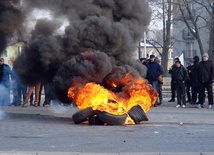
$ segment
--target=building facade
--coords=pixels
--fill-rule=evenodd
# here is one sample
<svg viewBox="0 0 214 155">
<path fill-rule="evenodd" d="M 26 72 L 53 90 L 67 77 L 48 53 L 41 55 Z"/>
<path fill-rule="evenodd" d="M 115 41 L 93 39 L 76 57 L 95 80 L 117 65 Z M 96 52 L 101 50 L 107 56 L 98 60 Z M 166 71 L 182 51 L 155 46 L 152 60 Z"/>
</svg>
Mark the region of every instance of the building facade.
<svg viewBox="0 0 214 155">
<path fill-rule="evenodd" d="M 190 15 L 187 10 L 183 9 L 183 16 L 179 8 L 179 6 L 175 4 L 174 8 L 173 21 L 173 57 L 179 56 L 183 54 L 184 59 L 184 63 L 183 65 L 187 66 L 190 59 L 197 55 L 201 58 L 201 52 L 197 40 L 191 32 L 184 21 L 184 17 L 186 18 L 193 32 L 195 32 L 194 26 L 191 20 Z M 207 26 L 207 22 L 204 20 L 207 16 L 205 8 L 202 7 L 193 0 L 188 0 L 188 5 L 195 21 L 197 21 L 196 23 L 197 25 L 200 37 L 203 47 L 205 53 L 209 50 L 209 35 L 210 31 L 209 31 Z M 197 18 L 200 16 L 205 18 Z"/>
<path fill-rule="evenodd" d="M 134 53 L 135 53 L 135 55 L 136 59 L 143 58 L 149 58 L 149 56 L 153 54 L 154 55 L 159 59 L 159 60 L 164 61 L 161 59 L 162 47 L 158 45 L 155 45 L 155 47 L 152 45 L 148 43 L 140 42 L 137 49 L 136 49 Z M 170 68 L 172 66 L 173 62 L 173 49 L 171 49 L 169 50 L 168 61 L 168 68 Z"/>
<path fill-rule="evenodd" d="M 22 42 L 17 42 L 19 43 L 16 43 L 12 45 L 7 46 L 7 47 L 3 53 L 0 57 L 3 57 L 4 59 L 4 63 L 10 65 L 11 68 L 13 65 L 13 63 L 16 59 L 21 53 L 23 49 L 26 45 L 26 44 Z"/>
</svg>

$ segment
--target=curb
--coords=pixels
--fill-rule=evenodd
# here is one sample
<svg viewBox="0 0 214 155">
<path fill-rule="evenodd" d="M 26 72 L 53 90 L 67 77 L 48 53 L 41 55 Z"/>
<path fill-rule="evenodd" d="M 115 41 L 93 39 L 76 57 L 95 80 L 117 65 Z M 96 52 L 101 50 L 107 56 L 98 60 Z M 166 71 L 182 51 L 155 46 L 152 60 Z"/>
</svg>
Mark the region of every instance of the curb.
<svg viewBox="0 0 214 155">
<path fill-rule="evenodd" d="M 8 151 L 0 151 L 0 155 L 213 155 L 214 153 L 214 152 L 202 152 L 204 153 L 200 152 L 165 152 L 161 153 L 157 152 L 145 152 L 139 153 L 141 152 L 137 153 L 87 153 L 71 152 L 56 152 L 58 153 L 54 152 L 24 152 Z"/>
</svg>

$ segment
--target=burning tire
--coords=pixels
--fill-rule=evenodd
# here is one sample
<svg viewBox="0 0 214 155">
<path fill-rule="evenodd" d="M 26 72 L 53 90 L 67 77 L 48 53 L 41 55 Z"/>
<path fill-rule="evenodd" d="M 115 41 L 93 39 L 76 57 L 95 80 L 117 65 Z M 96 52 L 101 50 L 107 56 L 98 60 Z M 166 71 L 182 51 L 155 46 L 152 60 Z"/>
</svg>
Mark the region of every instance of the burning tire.
<svg viewBox="0 0 214 155">
<path fill-rule="evenodd" d="M 89 118 L 89 124 L 92 125 L 104 125 L 104 122 L 103 122 L 96 117 L 98 116 L 93 116 Z"/>
<path fill-rule="evenodd" d="M 111 114 L 103 111 L 97 111 L 97 118 L 103 122 L 108 124 L 109 125 L 122 125 L 124 124 L 127 117 L 127 116 L 126 114 L 118 115 Z"/>
<path fill-rule="evenodd" d="M 79 124 L 85 121 L 89 118 L 93 116 L 94 114 L 95 116 L 95 112 L 91 107 L 87 107 L 89 108 L 86 108 L 75 113 L 72 117 L 73 120 L 75 124 Z"/>
<path fill-rule="evenodd" d="M 140 107 L 142 106 L 137 105 L 139 106 L 135 106 L 130 109 L 128 113 L 131 118 L 132 118 L 135 123 L 136 124 L 140 123 L 142 121 L 148 121 L 148 118 L 146 114 L 142 108 Z"/>
</svg>

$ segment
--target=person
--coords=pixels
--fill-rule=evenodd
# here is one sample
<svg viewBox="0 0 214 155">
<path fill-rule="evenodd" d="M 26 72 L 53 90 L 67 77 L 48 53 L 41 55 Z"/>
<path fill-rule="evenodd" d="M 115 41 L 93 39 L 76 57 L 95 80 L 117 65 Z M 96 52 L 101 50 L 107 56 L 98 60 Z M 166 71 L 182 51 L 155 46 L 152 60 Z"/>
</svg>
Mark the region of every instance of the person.
<svg viewBox="0 0 214 155">
<path fill-rule="evenodd" d="M 33 106 L 37 107 L 38 105 L 39 98 L 39 94 L 41 83 L 39 83 L 33 86 L 29 86 L 28 89 L 27 95 L 23 105 L 23 107 L 27 107 L 28 106 L 28 102 L 32 93 L 34 88 L 35 88 L 35 100 Z"/>
<path fill-rule="evenodd" d="M 186 101 L 185 86 L 185 82 L 187 78 L 187 74 L 186 70 L 183 65 L 182 66 L 180 61 L 176 61 L 175 63 L 175 67 L 172 71 L 172 79 L 176 85 L 177 99 L 177 103 L 176 107 L 180 107 L 185 108 L 186 106 Z"/>
<path fill-rule="evenodd" d="M 44 86 L 45 85 L 41 84 L 39 92 L 39 96 L 38 105 L 39 107 L 40 105 L 41 98 L 42 90 Z M 33 91 L 30 97 L 30 106 L 34 106 L 33 99 L 34 101 L 34 93 Z"/>
<path fill-rule="evenodd" d="M 163 81 L 163 74 L 162 74 L 158 76 L 158 92 L 159 102 L 161 106 L 163 99 L 162 91 Z M 155 59 L 155 60 L 161 67 L 163 71 L 163 66 L 162 68 L 160 59 Z"/>
<path fill-rule="evenodd" d="M 22 84 L 13 70 L 12 69 L 13 73 L 12 75 L 13 90 L 13 102 L 9 105 L 12 106 L 20 106 L 22 101 L 24 102 L 24 101 L 26 97 L 27 91 L 27 87 Z M 23 98 L 23 100 L 20 99 Z"/>
<path fill-rule="evenodd" d="M 140 58 L 141 63 L 145 66 L 147 67 L 147 64 L 148 62 L 146 58 Z M 147 73 L 146 73 L 142 76 L 145 80 L 146 79 Z"/>
<path fill-rule="evenodd" d="M 54 93 L 53 88 L 53 84 L 51 83 L 44 83 L 44 88 L 45 96 L 45 100 L 43 106 L 45 107 L 49 107 L 51 102 L 51 101 L 57 103 L 59 106 L 60 103 L 57 99 Z"/>
<path fill-rule="evenodd" d="M 204 53 L 202 59 L 203 60 L 199 63 L 198 68 L 199 86 L 199 103 L 198 108 L 203 108 L 203 107 L 205 96 L 204 97 L 205 89 L 207 89 L 208 97 L 208 108 L 211 109 L 213 104 L 213 97 L 212 88 L 212 84 L 214 77 L 214 68 L 213 63 L 210 59 L 209 61 L 209 57 L 208 53 Z"/>
<path fill-rule="evenodd" d="M 168 73 L 171 74 L 171 84 L 170 82 L 171 86 L 171 99 L 167 102 L 175 102 L 175 95 L 176 89 L 176 85 L 172 79 L 172 74 L 173 68 L 174 70 L 176 66 L 175 65 L 176 61 L 179 61 L 179 58 L 175 58 L 174 61 L 174 63 L 169 70 Z"/>
<path fill-rule="evenodd" d="M 30 97 L 30 105 L 33 106 L 34 94 L 34 93 L 33 91 Z"/>
<path fill-rule="evenodd" d="M 0 95 L 0 104 L 3 106 L 9 106 L 10 104 L 10 78 L 12 75 L 13 74 L 11 69 L 10 66 L 4 63 L 4 58 L 0 58 L 0 85 L 3 90 L 0 91 L 2 91 Z"/>
<path fill-rule="evenodd" d="M 146 66 L 148 62 L 147 59 L 148 58 L 140 58 L 141 63 Z"/>
<path fill-rule="evenodd" d="M 163 75 L 163 71 L 160 65 L 156 62 L 155 61 L 155 55 L 150 55 L 150 59 L 146 66 L 147 66 L 147 79 L 149 83 L 150 84 L 151 84 L 156 91 L 159 92 L 158 83 L 158 78 L 162 73 Z M 156 106 L 160 105 L 160 104 L 157 100 L 154 106 Z"/>
<path fill-rule="evenodd" d="M 192 90 L 191 88 L 192 92 L 192 99 L 191 104 L 196 104 L 198 98 L 199 101 L 199 87 L 198 72 L 198 68 L 199 60 L 200 60 L 198 55 L 197 57 L 197 55 L 193 57 L 194 62 L 192 63 L 194 63 L 193 68 L 191 72 L 192 76 L 192 84 L 191 82 L 192 86 Z"/>
<path fill-rule="evenodd" d="M 192 91 L 192 82 L 193 80 L 192 73 L 194 66 L 193 67 L 194 63 L 194 60 L 192 59 L 190 59 L 189 64 L 189 66 L 187 66 L 186 71 L 187 69 L 188 77 L 185 83 L 186 89 L 187 99 L 186 103 L 187 102 L 191 103 L 192 101 L 192 96 L 190 92 L 191 89 Z"/>
</svg>

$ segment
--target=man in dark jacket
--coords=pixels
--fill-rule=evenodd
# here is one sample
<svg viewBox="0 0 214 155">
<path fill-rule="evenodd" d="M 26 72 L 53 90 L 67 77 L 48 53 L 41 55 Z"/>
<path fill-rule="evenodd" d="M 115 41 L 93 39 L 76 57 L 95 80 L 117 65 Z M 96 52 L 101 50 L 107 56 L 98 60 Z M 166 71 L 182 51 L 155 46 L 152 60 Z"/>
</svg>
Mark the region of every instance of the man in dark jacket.
<svg viewBox="0 0 214 155">
<path fill-rule="evenodd" d="M 158 87 L 158 78 L 162 73 L 163 75 L 163 71 L 160 65 L 156 62 L 155 61 L 155 55 L 150 55 L 150 59 L 149 63 L 146 64 L 148 65 L 146 65 L 148 69 L 147 72 L 147 79 L 149 82 L 158 93 L 159 88 Z M 161 104 L 156 101 L 155 106 L 159 105 Z"/>
<path fill-rule="evenodd" d="M 175 95 L 176 89 L 176 85 L 172 79 L 172 70 L 175 69 L 176 65 L 175 67 L 175 62 L 180 60 L 178 59 L 180 58 L 175 58 L 174 61 L 174 63 L 169 70 L 168 73 L 171 74 L 171 84 L 170 82 L 171 86 L 171 99 L 167 102 L 175 102 Z"/>
<path fill-rule="evenodd" d="M 192 59 L 190 59 L 189 64 L 189 66 L 187 66 L 186 71 L 187 69 L 188 77 L 185 83 L 186 89 L 187 99 L 186 103 L 187 102 L 191 103 L 192 101 L 192 96 L 190 92 L 190 88 L 192 91 L 192 84 L 193 78 L 192 74 L 194 67 L 194 60 Z"/>
<path fill-rule="evenodd" d="M 9 78 L 12 74 L 12 72 L 10 66 L 6 64 L 4 64 L 4 59 L 2 58 L 0 58 L 0 89 L 1 87 L 0 92 L 1 90 L 0 97 L 0 105 L 4 106 L 8 106 L 10 103 L 10 78 Z"/>
<path fill-rule="evenodd" d="M 196 104 L 197 99 L 199 99 L 199 84 L 198 75 L 198 71 L 199 59 L 200 61 L 199 56 L 198 57 L 197 55 L 193 57 L 194 63 L 192 71 L 191 70 L 192 76 L 192 84 L 191 82 L 192 86 L 192 90 L 191 88 L 192 92 L 192 100 L 191 104 Z"/>
<path fill-rule="evenodd" d="M 175 64 L 176 67 L 172 70 L 172 79 L 176 85 L 177 99 L 177 103 L 176 107 L 180 107 L 185 108 L 186 106 L 186 102 L 185 85 L 185 80 L 186 82 L 188 75 L 187 77 L 187 72 L 183 65 L 182 66 L 180 61 L 176 61 Z M 181 103 L 182 100 L 182 105 Z"/>
<path fill-rule="evenodd" d="M 205 98 L 204 94 L 205 92 L 205 88 L 207 89 L 208 95 L 208 104 L 210 109 L 212 108 L 213 102 L 212 85 L 212 84 L 214 77 L 214 69 L 213 62 L 211 60 L 207 60 L 209 59 L 209 57 L 208 53 L 204 53 L 202 59 L 203 60 L 199 63 L 198 68 L 199 86 L 200 87 L 199 94 L 199 103 L 198 108 L 203 108 L 204 98 Z"/>
<path fill-rule="evenodd" d="M 19 79 L 13 70 L 12 69 L 12 73 L 13 73 L 11 77 L 12 79 L 13 96 L 13 100 L 11 104 L 9 105 L 12 106 L 20 106 L 22 101 L 24 101 L 26 97 L 27 91 L 27 87 L 21 83 Z"/>
</svg>

